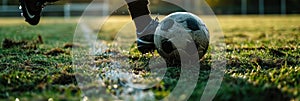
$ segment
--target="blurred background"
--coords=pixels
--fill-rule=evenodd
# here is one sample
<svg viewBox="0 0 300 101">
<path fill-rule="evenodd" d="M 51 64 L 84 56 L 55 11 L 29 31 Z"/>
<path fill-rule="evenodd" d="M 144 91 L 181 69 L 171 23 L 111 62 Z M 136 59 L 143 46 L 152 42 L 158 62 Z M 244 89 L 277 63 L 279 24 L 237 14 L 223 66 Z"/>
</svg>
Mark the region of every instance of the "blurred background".
<svg viewBox="0 0 300 101">
<path fill-rule="evenodd" d="M 300 14 L 300 0 L 205 0 L 211 7 L 216 14 L 223 15 L 228 15 L 237 14 L 235 15 L 244 14 L 283 14 L 281 15 L 290 14 Z M 43 16 L 80 16 L 84 10 L 92 0 L 61 0 L 52 4 L 51 4 L 45 8 L 43 12 Z M 20 16 L 20 11 L 18 8 L 18 0 L 0 0 L 0 16 L 5 17 L 12 16 Z M 151 0 L 151 9 L 152 13 L 168 14 L 175 11 L 185 11 L 177 7 L 161 0 Z M 123 7 L 113 13 L 115 15 L 125 15 L 129 13 L 124 5 Z M 113 3 L 115 1 L 103 0 L 97 0 L 102 4 L 102 7 L 107 7 L 109 3 Z M 188 0 L 182 0 L 183 3 L 190 4 Z"/>
</svg>

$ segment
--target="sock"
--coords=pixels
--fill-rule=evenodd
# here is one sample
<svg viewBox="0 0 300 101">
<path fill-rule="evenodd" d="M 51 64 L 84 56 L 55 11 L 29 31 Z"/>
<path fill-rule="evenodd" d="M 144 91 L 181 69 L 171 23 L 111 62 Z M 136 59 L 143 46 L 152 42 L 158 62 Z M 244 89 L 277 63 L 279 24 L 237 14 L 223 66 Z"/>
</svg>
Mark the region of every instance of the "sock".
<svg viewBox="0 0 300 101">
<path fill-rule="evenodd" d="M 148 0 L 125 0 L 127 3 L 129 11 L 131 16 L 134 21 L 136 28 L 137 32 L 141 32 L 152 20 L 148 6 L 149 3 Z"/>
</svg>

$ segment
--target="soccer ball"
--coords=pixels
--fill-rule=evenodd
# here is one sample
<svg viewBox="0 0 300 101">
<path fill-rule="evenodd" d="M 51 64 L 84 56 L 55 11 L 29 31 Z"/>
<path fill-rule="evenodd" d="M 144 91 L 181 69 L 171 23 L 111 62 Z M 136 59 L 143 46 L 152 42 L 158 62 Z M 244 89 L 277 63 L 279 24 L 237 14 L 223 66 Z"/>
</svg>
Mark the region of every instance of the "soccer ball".
<svg viewBox="0 0 300 101">
<path fill-rule="evenodd" d="M 165 59 L 169 62 L 174 63 L 180 63 L 181 59 L 185 59 L 182 57 L 180 57 L 180 54 L 183 54 L 189 57 L 189 56 L 193 56 L 198 55 L 200 59 L 204 56 L 208 48 L 209 44 L 209 32 L 204 22 L 197 16 L 191 13 L 185 12 L 177 12 L 169 15 L 164 18 L 160 23 L 156 29 L 154 36 L 154 42 L 159 54 Z"/>
</svg>

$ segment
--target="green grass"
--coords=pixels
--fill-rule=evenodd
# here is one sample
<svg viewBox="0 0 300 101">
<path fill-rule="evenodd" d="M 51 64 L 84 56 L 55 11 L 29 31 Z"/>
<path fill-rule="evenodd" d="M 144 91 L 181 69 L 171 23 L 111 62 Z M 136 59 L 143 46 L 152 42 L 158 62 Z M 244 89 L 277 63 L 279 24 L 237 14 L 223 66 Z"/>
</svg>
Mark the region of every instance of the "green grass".
<svg viewBox="0 0 300 101">
<path fill-rule="evenodd" d="M 300 15 L 278 16 L 253 16 L 218 16 L 219 21 L 225 36 L 227 65 L 223 81 L 217 94 L 215 100 L 295 100 L 300 100 L 300 33 Z M 75 76 L 79 75 L 94 75 L 101 74 L 104 69 L 109 65 L 110 54 L 100 54 L 96 55 L 96 62 L 90 64 L 96 64 L 100 69 L 89 74 L 81 73 L 76 72 L 72 66 L 72 50 L 66 46 L 73 42 L 73 36 L 76 26 L 76 18 L 69 21 L 65 21 L 60 18 L 43 18 L 41 23 L 37 26 L 29 26 L 20 18 L 0 18 L 0 38 L 1 44 L 0 53 L 0 100 L 13 100 L 17 98 L 21 100 L 47 100 L 51 98 L 55 100 L 81 100 L 81 92 L 77 84 Z M 151 89 L 157 98 L 162 98 L 168 95 L 176 85 L 180 72 L 180 68 L 168 68 L 164 78 L 161 83 Z M 107 41 L 107 43 L 111 42 L 118 31 L 125 24 L 130 21 L 129 17 L 122 16 L 120 17 L 112 17 L 109 21 L 103 28 L 100 33 L 99 39 Z M 143 75 L 147 75 L 149 68 L 144 67 L 151 56 L 150 54 L 143 56 L 133 47 L 128 54 L 119 49 L 109 51 L 120 53 L 120 56 L 129 57 L 129 64 L 134 65 L 131 69 L 135 72 L 147 71 Z M 191 101 L 200 99 L 209 76 L 211 63 L 211 55 L 209 51 L 200 64 L 206 68 L 201 68 L 197 85 L 190 99 Z M 107 92 L 114 94 L 116 90 L 111 89 L 107 86 L 108 88 Z M 8 41 L 13 41 L 15 44 L 8 44 L 8 47 L 4 47 Z M 106 81 L 106 85 L 115 84 Z M 42 41 L 37 37 L 42 36 Z M 91 87 L 96 86 L 91 83 Z"/>
</svg>

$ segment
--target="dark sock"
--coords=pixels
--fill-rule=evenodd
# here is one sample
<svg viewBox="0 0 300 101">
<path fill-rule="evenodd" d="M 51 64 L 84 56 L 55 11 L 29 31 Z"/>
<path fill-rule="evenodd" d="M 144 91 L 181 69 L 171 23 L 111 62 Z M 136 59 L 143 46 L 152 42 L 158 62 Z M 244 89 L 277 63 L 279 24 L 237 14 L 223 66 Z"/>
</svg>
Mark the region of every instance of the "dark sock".
<svg viewBox="0 0 300 101">
<path fill-rule="evenodd" d="M 137 32 L 141 32 L 151 21 L 152 19 L 150 15 L 150 12 L 148 8 L 148 4 L 149 4 L 148 0 L 125 0 L 127 3 L 129 11 L 131 16 L 134 21 L 137 31 Z"/>
</svg>

